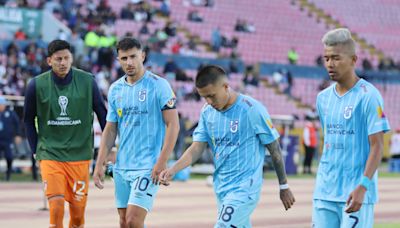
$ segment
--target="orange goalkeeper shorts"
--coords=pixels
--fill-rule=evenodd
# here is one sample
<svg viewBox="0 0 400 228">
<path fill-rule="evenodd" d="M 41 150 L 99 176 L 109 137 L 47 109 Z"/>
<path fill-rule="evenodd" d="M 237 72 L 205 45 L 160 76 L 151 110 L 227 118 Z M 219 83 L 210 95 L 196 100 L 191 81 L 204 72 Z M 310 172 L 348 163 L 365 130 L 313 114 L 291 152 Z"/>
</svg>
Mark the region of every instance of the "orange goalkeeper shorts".
<svg viewBox="0 0 400 228">
<path fill-rule="evenodd" d="M 50 198 L 54 196 L 64 196 L 65 200 L 71 204 L 78 206 L 86 206 L 87 197 L 88 193 L 89 177 L 89 170 L 90 160 L 84 161 L 62 162 L 50 160 L 40 160 L 40 166 L 41 174 L 44 185 L 46 197 Z"/>
</svg>

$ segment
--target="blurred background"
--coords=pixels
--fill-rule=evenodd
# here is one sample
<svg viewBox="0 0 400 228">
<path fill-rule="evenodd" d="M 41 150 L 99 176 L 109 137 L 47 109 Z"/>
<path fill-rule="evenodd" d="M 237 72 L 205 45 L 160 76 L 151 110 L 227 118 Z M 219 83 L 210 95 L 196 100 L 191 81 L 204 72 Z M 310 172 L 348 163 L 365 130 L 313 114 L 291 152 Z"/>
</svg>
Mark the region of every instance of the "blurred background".
<svg viewBox="0 0 400 228">
<path fill-rule="evenodd" d="M 132 36 L 141 40 L 147 55 L 145 64 L 148 69 L 169 80 L 177 96 L 177 104 L 181 119 L 181 131 L 173 157 L 178 158 L 191 141 L 191 133 L 196 125 L 201 108 L 204 102 L 196 92 L 193 81 L 197 71 L 202 65 L 211 63 L 221 65 L 229 74 L 230 84 L 233 89 L 258 99 L 266 106 L 282 136 L 281 141 L 286 158 L 287 172 L 291 174 L 315 172 L 316 163 L 304 166 L 304 135 L 305 129 L 314 131 L 317 142 L 311 161 L 318 160 L 322 146 L 320 129 L 315 111 L 316 94 L 331 84 L 323 65 L 321 37 L 329 30 L 339 27 L 349 27 L 358 45 L 357 74 L 372 83 L 380 90 L 385 102 L 385 113 L 393 130 L 385 136 L 383 171 L 399 172 L 400 134 L 400 54 L 400 2 L 396 0 L 331 1 L 321 0 L 264 0 L 260 1 L 220 0 L 109 0 L 0 0 L 0 94 L 7 99 L 7 108 L 16 112 L 21 120 L 25 88 L 31 78 L 49 69 L 46 60 L 46 45 L 53 39 L 67 40 L 73 46 L 74 66 L 93 73 L 105 98 L 111 83 L 123 75 L 116 59 L 115 44 L 122 36 Z M 31 172 L 33 161 L 20 123 L 19 134 L 22 138 L 14 148 L 13 172 Z M 212 158 L 207 152 L 199 163 L 211 164 Z M 198 172 L 212 173 L 212 166 L 208 168 L 197 168 Z M 3 158 L 0 164 L 0 172 L 5 171 L 6 166 Z M 99 138 L 101 133 L 95 123 L 95 134 Z M 266 169 L 270 168 L 267 156 Z M 37 179 L 35 171 L 32 178 Z"/>
</svg>

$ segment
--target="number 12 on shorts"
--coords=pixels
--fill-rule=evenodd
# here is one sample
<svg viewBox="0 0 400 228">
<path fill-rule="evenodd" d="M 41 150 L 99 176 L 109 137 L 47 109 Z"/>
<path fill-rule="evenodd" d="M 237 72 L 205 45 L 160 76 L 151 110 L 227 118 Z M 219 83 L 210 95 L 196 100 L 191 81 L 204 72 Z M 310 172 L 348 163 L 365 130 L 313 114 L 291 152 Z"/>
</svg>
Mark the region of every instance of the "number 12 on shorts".
<svg viewBox="0 0 400 228">
<path fill-rule="evenodd" d="M 85 195 L 84 191 L 85 187 L 86 186 L 85 181 L 75 181 L 73 187 L 73 192 L 77 195 L 81 196 Z M 78 187 L 79 186 L 81 187 Z"/>
</svg>

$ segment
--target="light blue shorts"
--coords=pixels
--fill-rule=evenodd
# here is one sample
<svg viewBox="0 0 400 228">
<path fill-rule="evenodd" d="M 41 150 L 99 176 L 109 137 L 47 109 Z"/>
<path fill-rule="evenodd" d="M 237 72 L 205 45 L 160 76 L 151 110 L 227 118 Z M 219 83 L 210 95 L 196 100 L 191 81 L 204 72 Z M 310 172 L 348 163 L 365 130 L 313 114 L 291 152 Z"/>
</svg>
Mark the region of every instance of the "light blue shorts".
<svg viewBox="0 0 400 228">
<path fill-rule="evenodd" d="M 245 198 L 241 197 L 226 197 L 223 199 L 217 199 L 218 207 L 218 214 L 217 221 L 214 227 L 215 228 L 251 228 L 250 217 L 256 207 L 258 203 L 260 194 L 259 193 L 251 195 Z"/>
<path fill-rule="evenodd" d="M 361 208 L 358 212 L 348 213 L 345 212 L 346 204 L 341 202 L 336 202 L 321 200 L 314 200 L 313 205 L 313 217 L 312 215 L 313 228 L 372 228 L 374 223 L 374 204 L 363 204 Z"/>
<path fill-rule="evenodd" d="M 133 205 L 138 206 L 144 209 L 149 212 L 152 208 L 155 197 L 160 186 L 152 184 L 151 174 L 151 170 L 141 170 L 137 171 L 125 170 L 118 170 L 114 169 L 113 174 L 115 186 L 115 202 L 117 208 L 127 208 L 128 205 Z"/>
</svg>

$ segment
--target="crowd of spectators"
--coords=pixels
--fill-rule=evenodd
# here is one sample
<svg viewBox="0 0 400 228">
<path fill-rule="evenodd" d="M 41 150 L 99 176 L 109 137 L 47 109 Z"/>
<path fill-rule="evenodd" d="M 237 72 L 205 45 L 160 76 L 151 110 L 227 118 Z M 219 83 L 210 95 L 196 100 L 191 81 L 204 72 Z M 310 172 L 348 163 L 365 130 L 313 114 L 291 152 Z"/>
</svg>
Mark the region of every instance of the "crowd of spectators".
<svg viewBox="0 0 400 228">
<path fill-rule="evenodd" d="M 9 0 L 1 0 L 0 6 L 42 9 L 51 13 L 59 20 L 65 24 L 71 30 L 60 30 L 56 38 L 69 41 L 71 44 L 74 57 L 74 66 L 93 73 L 102 91 L 106 94 L 111 83 L 118 78 L 119 66 L 116 60 L 115 46 L 117 37 L 114 25 L 117 19 L 133 20 L 144 24 L 137 34 L 125 34 L 140 37 L 145 34 L 146 52 L 150 47 L 159 52 L 164 47 L 167 39 L 176 35 L 177 29 L 175 22 L 168 21 L 163 29 L 156 30 L 152 34 L 147 25 L 152 22 L 153 15 L 157 12 L 168 15 L 169 10 L 169 0 L 163 0 L 160 9 L 156 9 L 146 1 L 132 1 L 118 13 L 114 12 L 107 0 L 94 1 L 88 0 L 86 4 L 77 3 L 72 0 L 41 0 L 35 5 L 30 5 L 27 1 Z M 24 95 L 25 88 L 31 77 L 39 74 L 49 69 L 46 60 L 46 43 L 39 38 L 31 38 L 20 29 L 15 32 L 13 41 L 3 43 L 3 47 L 0 47 L 0 88 L 3 94 L 12 95 Z"/>
<path fill-rule="evenodd" d="M 198 46 L 205 44 L 194 34 L 185 34 L 186 38 L 182 39 L 179 35 L 179 24 L 170 17 L 172 12 L 170 0 L 152 0 L 161 2 L 156 7 L 148 1 L 132 0 L 119 12 L 115 12 L 110 5 L 110 0 L 88 0 L 85 4 L 77 3 L 72 0 L 38 0 L 36 5 L 31 5 L 25 0 L 0 0 L 0 5 L 11 7 L 20 7 L 42 9 L 51 13 L 68 27 L 71 32 L 60 29 L 57 39 L 69 40 L 72 46 L 74 57 L 74 66 L 92 72 L 99 83 L 101 89 L 105 95 L 111 83 L 121 75 L 116 59 L 115 46 L 117 39 L 115 24 L 116 20 L 132 20 L 141 24 L 140 30 L 125 34 L 137 37 L 144 43 L 147 51 L 163 52 L 168 49 L 167 53 L 186 55 L 193 55 L 198 52 L 208 50 Z M 18 95 L 24 95 L 25 87 L 31 77 L 47 70 L 48 66 L 46 62 L 46 44 L 40 37 L 32 39 L 20 28 L 15 33 L 12 41 L 0 48 L 0 88 L 3 94 Z M 210 39 L 210 51 L 231 59 L 228 72 L 238 73 L 238 62 L 242 61 L 238 52 L 239 38 L 234 35 L 230 37 L 226 36 L 220 27 L 216 26 L 213 30 Z M 400 63 L 395 63 L 391 58 L 385 58 L 376 67 L 366 59 L 362 60 L 364 69 L 395 70 L 400 70 Z M 201 17 L 196 7 L 213 7 L 215 3 L 210 0 L 187 0 L 182 3 L 189 4 L 196 13 Z M 255 32 L 255 27 L 245 19 L 237 19 L 234 30 L 238 32 Z M 258 75 L 253 73 L 249 74 L 249 68 L 243 80 L 246 85 L 258 85 Z M 181 68 L 173 72 L 176 80 L 186 81 L 190 79 Z M 295 65 L 299 57 L 294 48 L 288 51 L 288 62 Z M 155 28 L 151 26 L 155 21 L 155 17 L 162 17 L 165 23 L 161 28 Z M 316 62 L 320 65 L 324 64 L 321 56 Z M 290 89 L 284 91 L 290 95 Z M 21 46 L 20 41 L 25 41 Z"/>
<path fill-rule="evenodd" d="M 256 30 L 256 28 L 254 24 L 247 21 L 248 20 L 238 18 L 236 21 L 235 27 L 235 31 L 240 32 L 250 33 L 254 33 Z"/>
</svg>

